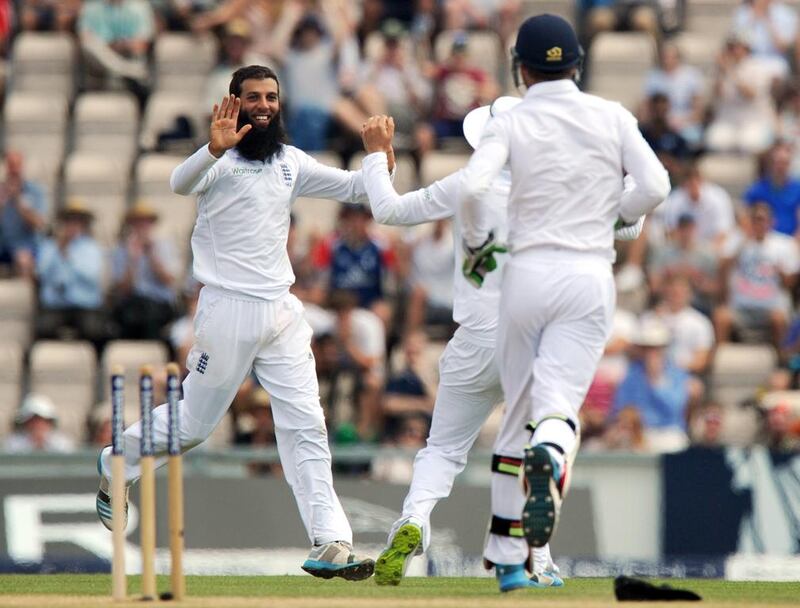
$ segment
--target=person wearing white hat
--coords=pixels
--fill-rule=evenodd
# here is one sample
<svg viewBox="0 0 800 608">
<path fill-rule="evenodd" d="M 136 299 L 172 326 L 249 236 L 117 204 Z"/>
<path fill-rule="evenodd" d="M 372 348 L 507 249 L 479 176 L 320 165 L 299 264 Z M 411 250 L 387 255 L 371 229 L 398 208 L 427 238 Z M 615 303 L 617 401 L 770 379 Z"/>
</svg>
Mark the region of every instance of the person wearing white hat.
<svg viewBox="0 0 800 608">
<path fill-rule="evenodd" d="M 40 451 L 64 453 L 74 451 L 74 444 L 70 438 L 56 430 L 57 422 L 56 408 L 51 399 L 45 395 L 29 394 L 24 400 L 17 414 L 15 421 L 18 427 L 17 431 L 8 437 L 3 447 L 6 452 L 13 453 L 27 453 Z"/>
<path fill-rule="evenodd" d="M 500 299 L 500 272 L 487 274 L 480 289 L 475 289 L 461 273 L 465 253 L 458 246 L 455 251 L 453 320 L 460 326 L 440 359 L 440 381 L 427 445 L 417 454 L 411 485 L 400 517 L 392 527 L 386 548 L 376 562 L 375 575 L 377 584 L 399 584 L 411 558 L 427 550 L 430 540 L 430 514 L 439 500 L 449 495 L 455 478 L 466 465 L 467 455 L 488 415 L 503 398 L 499 374 L 494 361 Z M 462 225 L 457 206 L 461 196 L 461 170 L 421 189 L 401 196 L 392 187 L 385 154 L 371 152 L 381 149 L 381 140 L 391 135 L 391 119 L 373 117 L 366 124 L 362 133 L 368 154 L 362 164 L 365 186 L 376 222 L 393 225 L 412 225 L 454 217 L 454 243 L 460 242 Z M 512 97 L 500 97 L 491 104 L 473 110 L 464 118 L 463 131 L 469 144 L 476 148 L 484 130 L 493 117 L 516 106 L 522 100 Z M 533 576 L 506 587 L 501 580 L 501 590 L 505 591 L 522 586 L 543 587 L 563 585 L 547 545 L 533 552 Z M 510 174 L 505 170 L 493 183 L 486 197 L 492 199 L 491 210 L 498 240 L 502 243 L 507 233 L 505 207 L 509 196 Z M 498 437 L 492 462 L 493 485 L 516 485 L 520 459 L 511 457 L 504 447 L 505 438 Z M 493 516 L 491 533 L 514 537 L 519 530 L 519 521 Z M 635 239 L 641 231 L 642 222 L 618 232 L 618 238 Z M 497 256 L 498 267 L 503 265 L 505 256 Z"/>
</svg>

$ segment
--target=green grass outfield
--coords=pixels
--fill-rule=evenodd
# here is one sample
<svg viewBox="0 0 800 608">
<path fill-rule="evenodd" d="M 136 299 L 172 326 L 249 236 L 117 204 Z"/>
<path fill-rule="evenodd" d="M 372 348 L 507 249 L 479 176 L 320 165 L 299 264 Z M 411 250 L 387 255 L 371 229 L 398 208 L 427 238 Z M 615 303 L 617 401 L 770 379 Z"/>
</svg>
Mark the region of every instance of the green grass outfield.
<svg viewBox="0 0 800 608">
<path fill-rule="evenodd" d="M 479 608 L 494 606 L 516 607 L 547 604 L 561 607 L 598 606 L 615 604 L 612 579 L 568 579 L 566 587 L 560 589 L 528 590 L 499 595 L 493 578 L 408 578 L 398 587 L 379 587 L 371 580 L 359 583 L 337 580 L 325 581 L 305 576 L 238 577 L 234 576 L 191 576 L 186 578 L 188 598 L 179 605 L 203 607 L 217 607 L 286 606 L 292 608 L 414 607 Z M 135 601 L 139 586 L 139 577 L 129 577 L 130 602 L 114 604 L 110 598 L 110 575 L 70 575 L 0 575 L 0 607 L 29 608 L 58 608 L 64 606 L 142 606 L 141 602 Z M 704 602 L 698 607 L 800 605 L 800 583 L 730 582 L 715 580 L 672 580 L 671 584 L 694 590 L 704 597 Z M 158 586 L 160 591 L 168 590 L 169 577 L 159 577 Z M 670 602 L 669 606 L 694 605 L 698 604 Z"/>
</svg>

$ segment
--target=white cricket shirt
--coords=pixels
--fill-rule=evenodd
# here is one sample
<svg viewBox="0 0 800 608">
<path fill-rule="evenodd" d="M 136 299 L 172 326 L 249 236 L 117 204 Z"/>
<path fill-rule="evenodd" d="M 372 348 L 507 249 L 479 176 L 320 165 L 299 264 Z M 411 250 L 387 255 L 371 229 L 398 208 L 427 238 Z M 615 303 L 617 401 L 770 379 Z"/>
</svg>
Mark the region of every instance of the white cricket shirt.
<svg viewBox="0 0 800 608">
<path fill-rule="evenodd" d="M 286 249 L 291 203 L 299 196 L 326 198 L 344 202 L 368 202 L 360 171 L 351 172 L 323 165 L 297 148 L 287 145 L 269 162 L 246 160 L 234 149 L 227 150 L 220 159 L 214 158 L 206 144 L 173 171 L 170 181 L 173 192 L 184 195 L 197 194 L 197 218 L 191 239 L 194 277 L 201 283 L 253 297 L 270 300 L 278 299 L 287 293 L 295 279 Z"/>
<path fill-rule="evenodd" d="M 462 175 L 465 169 L 456 172 L 428 186 L 401 196 L 395 190 L 390 179 L 386 155 L 380 152 L 367 155 L 362 162 L 364 184 L 369 197 L 373 216 L 378 223 L 393 225 L 413 225 L 453 217 L 453 229 L 455 245 L 453 319 L 466 333 L 466 338 L 477 344 L 490 347 L 494 346 L 498 320 L 502 273 L 502 268 L 508 255 L 497 255 L 498 269 L 487 274 L 481 288 L 477 289 L 464 278 L 462 271 L 464 252 L 461 246 L 462 224 L 460 209 L 463 184 Z M 510 190 L 510 174 L 506 171 L 501 171 L 484 195 L 488 216 L 498 242 L 505 243 L 508 233 L 506 208 Z M 638 238 L 643 226 L 643 218 L 637 224 L 617 231 L 616 236 L 621 240 L 632 240 Z M 628 180 L 629 187 L 633 187 L 632 180 Z"/>
<path fill-rule="evenodd" d="M 629 223 L 650 212 L 668 196 L 670 186 L 667 172 L 639 132 L 636 119 L 618 103 L 580 92 L 571 79 L 539 83 L 530 87 L 521 103 L 492 119 L 462 175 L 464 202 L 463 228 L 466 241 L 471 247 L 482 244 L 493 227 L 484 211 L 483 195 L 507 162 L 511 166 L 511 187 L 508 208 L 509 242 L 512 254 L 535 247 L 595 253 L 609 260 L 614 260 L 614 226 L 619 216 Z M 625 172 L 633 176 L 634 186 L 623 191 L 623 176 Z"/>
</svg>

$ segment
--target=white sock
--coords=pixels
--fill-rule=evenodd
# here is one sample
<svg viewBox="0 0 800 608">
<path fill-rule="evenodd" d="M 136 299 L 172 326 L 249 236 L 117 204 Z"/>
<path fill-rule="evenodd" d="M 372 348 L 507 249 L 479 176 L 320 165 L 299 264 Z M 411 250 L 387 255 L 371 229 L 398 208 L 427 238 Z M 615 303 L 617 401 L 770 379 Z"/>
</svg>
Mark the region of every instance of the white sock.
<svg viewBox="0 0 800 608">
<path fill-rule="evenodd" d="M 557 463 L 563 468 L 565 461 L 565 455 L 571 452 L 574 448 L 576 441 L 576 435 L 571 426 L 564 421 L 556 418 L 547 418 L 538 424 L 533 435 L 532 441 L 532 445 L 536 445 L 542 443 L 550 443 L 559 446 L 564 452 L 560 452 L 555 448 L 551 446 L 545 446 L 556 464 Z"/>
</svg>

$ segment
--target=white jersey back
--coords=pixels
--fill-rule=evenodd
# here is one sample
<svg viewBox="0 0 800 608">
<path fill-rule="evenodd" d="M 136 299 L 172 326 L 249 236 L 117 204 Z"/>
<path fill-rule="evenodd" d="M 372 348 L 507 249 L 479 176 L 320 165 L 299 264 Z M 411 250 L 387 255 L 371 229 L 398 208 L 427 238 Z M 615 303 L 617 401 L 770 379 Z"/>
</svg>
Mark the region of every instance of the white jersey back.
<svg viewBox="0 0 800 608">
<path fill-rule="evenodd" d="M 219 159 L 212 157 L 206 145 L 174 170 L 171 180 L 172 189 L 179 194 L 197 194 L 197 219 L 191 239 L 194 277 L 201 283 L 254 297 L 271 300 L 283 297 L 295 280 L 286 248 L 291 204 L 297 196 L 308 196 L 347 201 L 367 202 L 360 172 L 349 172 L 322 165 L 300 150 L 288 145 L 269 162 L 246 160 L 234 149 L 229 150 Z"/>
</svg>

